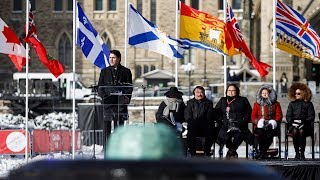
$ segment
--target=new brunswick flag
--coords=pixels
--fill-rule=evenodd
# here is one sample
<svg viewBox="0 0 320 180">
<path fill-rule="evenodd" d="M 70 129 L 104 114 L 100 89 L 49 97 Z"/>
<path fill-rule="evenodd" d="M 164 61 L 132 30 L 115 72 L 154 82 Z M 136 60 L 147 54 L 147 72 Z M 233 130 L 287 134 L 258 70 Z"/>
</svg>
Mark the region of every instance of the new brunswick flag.
<svg viewBox="0 0 320 180">
<path fill-rule="evenodd" d="M 233 46 L 233 43 L 226 27 L 226 24 L 221 20 L 204 12 L 199 11 L 188 6 L 181 2 L 180 28 L 180 39 L 183 44 L 199 48 L 208 49 L 223 55 L 227 55 L 231 56 L 236 54 L 240 54 L 240 52 L 236 51 Z"/>
</svg>

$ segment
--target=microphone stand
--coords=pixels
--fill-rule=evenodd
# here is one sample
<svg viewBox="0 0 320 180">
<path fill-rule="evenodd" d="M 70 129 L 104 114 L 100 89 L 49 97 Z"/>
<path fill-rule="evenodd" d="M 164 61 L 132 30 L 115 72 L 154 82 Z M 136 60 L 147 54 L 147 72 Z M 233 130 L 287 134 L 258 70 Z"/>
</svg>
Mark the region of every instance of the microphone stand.
<svg viewBox="0 0 320 180">
<path fill-rule="evenodd" d="M 146 114 L 145 109 L 145 93 L 146 87 L 143 85 L 141 85 L 141 86 L 143 90 L 143 122 L 145 126 L 146 121 L 145 112 Z"/>
<path fill-rule="evenodd" d="M 93 127 L 94 139 L 93 150 L 93 154 L 92 159 L 96 160 L 94 159 L 96 159 L 95 153 L 96 137 L 96 96 L 98 85 L 93 85 L 89 87 L 90 89 L 91 87 L 94 94 L 94 102 L 93 106 L 94 104 L 93 115 L 94 119 L 93 120 Z"/>
</svg>

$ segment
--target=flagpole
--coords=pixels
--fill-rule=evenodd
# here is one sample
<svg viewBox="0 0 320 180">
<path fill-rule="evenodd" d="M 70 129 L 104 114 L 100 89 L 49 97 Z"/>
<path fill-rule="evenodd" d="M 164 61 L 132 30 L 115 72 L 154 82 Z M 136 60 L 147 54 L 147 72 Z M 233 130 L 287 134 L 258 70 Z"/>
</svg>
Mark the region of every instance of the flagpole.
<svg viewBox="0 0 320 180">
<path fill-rule="evenodd" d="M 72 117 L 73 121 L 72 126 L 72 159 L 75 159 L 75 58 L 76 52 L 75 54 L 76 42 L 76 20 L 77 10 L 76 6 L 77 0 L 74 0 L 73 3 L 73 39 L 72 54 L 73 60 L 72 58 L 73 67 L 73 71 L 72 69 L 73 75 L 73 86 L 72 107 Z"/>
<path fill-rule="evenodd" d="M 26 91 L 25 109 L 25 135 L 26 139 L 25 143 L 25 160 L 27 164 L 28 162 L 28 114 L 29 110 L 28 103 L 28 93 L 29 95 L 28 88 L 28 77 L 29 69 L 28 71 L 29 65 L 29 46 L 27 42 L 26 45 L 26 88 L 25 93 Z M 27 0 L 26 3 L 26 38 L 29 31 L 29 0 Z"/>
<path fill-rule="evenodd" d="M 125 52 L 125 67 L 127 67 L 127 48 L 128 40 L 127 42 L 128 37 L 127 36 L 128 32 L 127 27 L 128 29 L 127 25 L 128 21 L 128 16 L 127 18 L 128 14 L 128 0 L 125 0 L 125 40 L 124 44 Z"/>
<path fill-rule="evenodd" d="M 276 89 L 276 60 L 275 62 L 276 54 L 276 9 L 277 1 L 275 0 L 273 0 L 273 40 L 272 38 L 273 42 L 273 88 Z"/>
<path fill-rule="evenodd" d="M 273 34 L 273 39 L 272 37 L 273 45 L 273 69 L 272 67 L 273 71 L 273 89 L 276 89 L 276 60 L 275 62 L 276 54 L 276 10 L 277 0 L 273 0 L 273 32 L 272 30 Z M 274 136 L 273 140 L 274 148 L 276 148 L 276 139 Z M 281 143 L 280 141 L 279 143 Z M 279 153 L 281 153 L 280 151 Z"/>
<path fill-rule="evenodd" d="M 223 55 L 224 69 L 224 90 L 226 90 L 227 86 L 227 69 L 226 65 L 227 67 L 226 59 L 226 55 Z M 223 13 L 224 19 L 224 23 L 226 23 L 226 6 L 227 4 L 226 3 L 228 2 L 224 1 L 223 2 L 223 7 L 224 11 Z M 226 151 L 226 146 L 224 146 L 224 154 Z"/>
<path fill-rule="evenodd" d="M 179 5 L 179 0 L 176 0 L 176 17 L 175 15 L 176 24 L 175 31 L 176 29 L 175 36 L 177 40 L 178 38 L 178 21 Z M 179 58 L 175 57 L 175 86 L 178 87 L 178 59 Z"/>
</svg>

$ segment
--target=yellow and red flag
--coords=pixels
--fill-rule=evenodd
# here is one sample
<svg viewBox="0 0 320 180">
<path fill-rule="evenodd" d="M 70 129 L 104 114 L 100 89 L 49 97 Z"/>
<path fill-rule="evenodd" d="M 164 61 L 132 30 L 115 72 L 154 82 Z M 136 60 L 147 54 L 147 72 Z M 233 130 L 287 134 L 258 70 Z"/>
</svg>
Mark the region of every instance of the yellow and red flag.
<svg viewBox="0 0 320 180">
<path fill-rule="evenodd" d="M 225 23 L 221 20 L 215 17 L 204 12 L 199 11 L 188 6 L 181 2 L 180 28 L 180 39 L 183 44 L 199 48 L 208 49 L 223 55 L 233 55 L 241 53 L 234 49 L 232 40 L 229 34 Z"/>
</svg>

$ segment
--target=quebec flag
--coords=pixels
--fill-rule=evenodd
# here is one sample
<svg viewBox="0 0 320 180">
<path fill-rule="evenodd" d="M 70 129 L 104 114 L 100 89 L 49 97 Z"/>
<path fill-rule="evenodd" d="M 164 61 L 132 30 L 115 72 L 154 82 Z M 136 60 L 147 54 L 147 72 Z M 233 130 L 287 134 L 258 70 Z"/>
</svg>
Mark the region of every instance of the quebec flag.
<svg viewBox="0 0 320 180">
<path fill-rule="evenodd" d="M 79 3 L 77 1 L 77 8 L 78 12 L 77 21 L 77 45 L 81 48 L 83 53 L 89 61 L 90 61 L 95 65 L 100 68 L 103 69 L 109 66 L 109 54 L 110 52 L 106 45 L 101 38 L 90 22 L 86 15 L 84 13 Z"/>
<path fill-rule="evenodd" d="M 128 21 L 129 19 L 128 28 L 129 44 L 134 46 L 152 51 L 163 55 L 173 59 L 174 57 L 179 58 L 183 58 L 183 53 L 186 48 L 188 48 L 183 45 L 177 40 L 174 39 L 164 33 L 160 31 L 158 27 L 146 19 L 130 4 L 129 12 L 129 16 Z"/>
</svg>

